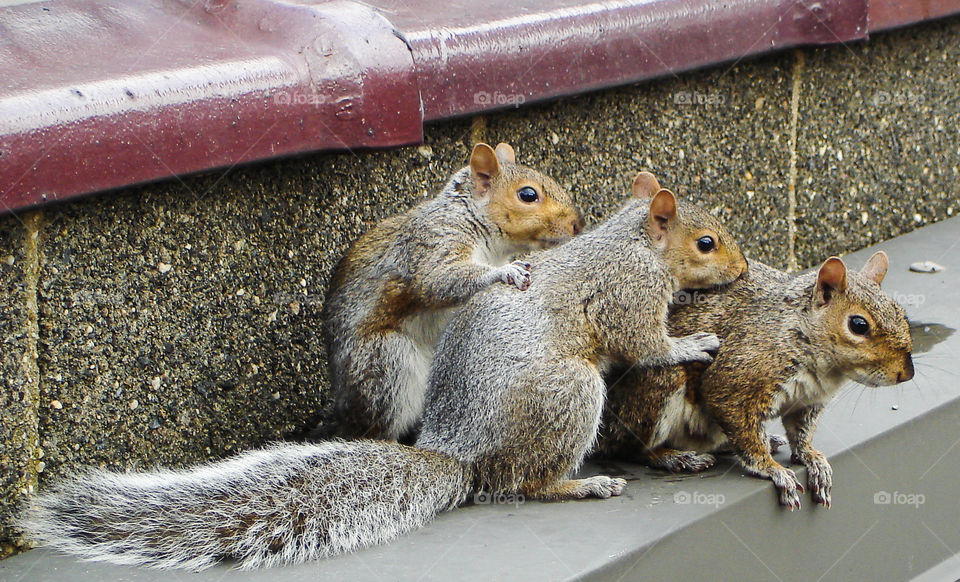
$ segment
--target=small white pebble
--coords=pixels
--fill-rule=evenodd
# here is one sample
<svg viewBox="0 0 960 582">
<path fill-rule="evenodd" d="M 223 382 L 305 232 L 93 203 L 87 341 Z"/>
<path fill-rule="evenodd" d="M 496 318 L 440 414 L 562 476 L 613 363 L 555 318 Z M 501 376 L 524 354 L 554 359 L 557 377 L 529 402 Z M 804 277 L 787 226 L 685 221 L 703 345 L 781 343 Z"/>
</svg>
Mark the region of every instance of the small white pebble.
<svg viewBox="0 0 960 582">
<path fill-rule="evenodd" d="M 3 262 L 8 265 L 11 266 L 14 264 L 15 260 L 13 255 L 8 255 L 3 258 Z"/>
<path fill-rule="evenodd" d="M 288 250 L 287 254 L 288 258 L 291 258 L 291 260 L 294 256 L 294 251 L 292 250 Z"/>
<path fill-rule="evenodd" d="M 299 285 L 304 288 L 307 286 L 307 283 L 305 279 L 301 279 L 299 282 Z"/>
<path fill-rule="evenodd" d="M 279 392 L 275 392 L 271 394 L 271 396 L 273 400 L 277 400 L 280 399 L 280 395 L 281 396 Z"/>
<path fill-rule="evenodd" d="M 937 273 L 943 271 L 944 267 L 931 261 L 923 261 L 910 264 L 910 271 L 921 273 Z"/>
<path fill-rule="evenodd" d="M 54 409 L 59 410 L 63 408 L 63 407 L 62 403 L 58 400 L 53 400 L 50 402 L 50 406 Z"/>
<path fill-rule="evenodd" d="M 861 223 L 866 225 L 867 221 L 868 223 L 869 217 L 868 213 L 864 211 L 864 212 L 861 213 Z"/>
<path fill-rule="evenodd" d="M 895 411 L 899 409 L 899 406 L 897 405 L 892 405 L 890 409 Z"/>
<path fill-rule="evenodd" d="M 918 223 L 921 223 L 923 220 L 922 216 L 918 213 L 915 213 L 913 219 L 914 217 L 914 221 Z"/>
<path fill-rule="evenodd" d="M 267 318 L 267 323 L 272 323 L 276 321 L 278 312 L 279 311 L 275 310 L 269 314 Z"/>
<path fill-rule="evenodd" d="M 36 470 L 38 473 L 42 473 L 44 471 L 45 467 L 45 462 L 42 461 L 38 461 L 36 465 Z"/>
<path fill-rule="evenodd" d="M 151 380 L 150 384 L 152 389 L 156 390 L 160 388 L 161 382 L 161 378 L 159 377 L 155 377 Z"/>
<path fill-rule="evenodd" d="M 245 292 L 245 290 L 241 288 L 236 291 L 236 295 L 239 296 L 244 296 Z"/>
<path fill-rule="evenodd" d="M 417 147 L 417 153 L 423 158 L 428 160 L 432 159 L 434 154 L 431 146 L 425 144 Z"/>
<path fill-rule="evenodd" d="M 162 274 L 164 274 L 170 271 L 172 267 L 172 265 L 166 263 L 160 262 L 157 267 L 158 271 Z"/>
<path fill-rule="evenodd" d="M 192 245 L 188 243 L 184 245 L 184 249 L 190 251 L 188 250 L 192 250 Z"/>
<path fill-rule="evenodd" d="M 552 144 L 555 145 L 559 144 L 560 140 L 560 139 L 559 135 L 554 132 L 551 132 L 551 134 L 550 139 Z"/>
<path fill-rule="evenodd" d="M 138 401 L 135 399 L 130 401 L 129 406 L 130 410 L 135 410 L 139 405 Z"/>
</svg>

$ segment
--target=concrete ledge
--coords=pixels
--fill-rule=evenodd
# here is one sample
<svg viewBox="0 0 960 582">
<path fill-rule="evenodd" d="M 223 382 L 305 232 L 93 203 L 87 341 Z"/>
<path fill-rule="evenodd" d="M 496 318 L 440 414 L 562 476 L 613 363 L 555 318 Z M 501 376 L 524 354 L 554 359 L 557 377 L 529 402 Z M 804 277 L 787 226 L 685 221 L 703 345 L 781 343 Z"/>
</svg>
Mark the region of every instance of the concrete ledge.
<svg viewBox="0 0 960 582">
<path fill-rule="evenodd" d="M 252 580 L 441 580 L 676 579 L 759 580 L 909 580 L 936 566 L 956 577 L 960 574 L 954 554 L 960 550 L 960 507 L 956 500 L 956 483 L 960 478 L 960 391 L 953 368 L 960 346 L 960 337 L 952 333 L 960 324 L 960 252 L 960 219 L 948 220 L 849 256 L 855 266 L 879 248 L 888 252 L 893 266 L 883 287 L 907 303 L 909 316 L 917 325 L 917 378 L 905 386 L 871 389 L 850 384 L 828 408 L 814 441 L 828 455 L 835 471 L 834 508 L 813 507 L 805 495 L 803 510 L 793 513 L 778 508 L 771 484 L 744 475 L 729 457 L 701 476 L 675 476 L 631 465 L 599 463 L 584 470 L 625 475 L 630 482 L 623 497 L 600 501 L 469 506 L 440 516 L 436 522 L 389 545 L 302 566 L 242 573 L 219 567 L 200 574 L 175 574 L 175 579 L 187 581 Z M 43 549 L 0 562 L 0 578 L 7 580 L 167 580 L 172 574 L 85 563 Z M 909 273 L 910 262 L 929 259 L 946 265 L 947 271 L 933 275 Z M 778 460 L 788 463 L 787 455 L 781 451 Z"/>
<path fill-rule="evenodd" d="M 316 422 L 327 397 L 325 353 L 317 332 L 329 272 L 348 244 L 370 225 L 423 199 L 467 159 L 470 145 L 477 140 L 512 142 L 521 159 L 553 175 L 575 194 L 591 222 L 600 219 L 619 203 L 637 169 L 651 169 L 680 195 L 705 206 L 731 226 L 750 256 L 780 267 L 809 267 L 831 254 L 857 249 L 959 213 L 960 156 L 955 133 L 960 124 L 960 83 L 956 83 L 960 19 L 954 18 L 875 36 L 868 43 L 788 53 L 509 112 L 427 126 L 424 146 L 385 152 L 307 156 L 124 190 L 84 201 L 51 206 L 24 216 L 0 216 L 0 305 L 9 306 L 0 313 L 0 427 L 0 557 L 20 542 L 9 524 L 14 507 L 28 498 L 31 488 L 82 466 L 134 469 L 152 466 L 185 466 L 300 434 Z"/>
</svg>

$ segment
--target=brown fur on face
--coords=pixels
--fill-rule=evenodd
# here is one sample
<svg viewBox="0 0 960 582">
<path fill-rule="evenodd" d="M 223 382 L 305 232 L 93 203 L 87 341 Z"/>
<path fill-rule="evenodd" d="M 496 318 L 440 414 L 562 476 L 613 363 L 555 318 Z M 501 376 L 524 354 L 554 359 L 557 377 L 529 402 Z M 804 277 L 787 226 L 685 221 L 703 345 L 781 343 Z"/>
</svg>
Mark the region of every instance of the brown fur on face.
<svg viewBox="0 0 960 582">
<path fill-rule="evenodd" d="M 826 294 L 818 288 L 813 293 L 811 328 L 808 333 L 814 341 L 830 342 L 834 347 L 832 355 L 836 366 L 846 371 L 848 377 L 868 386 L 882 386 L 894 384 L 912 379 L 914 371 L 911 355 L 912 343 L 909 327 L 903 308 L 894 302 L 879 300 L 883 295 L 879 285 L 886 271 L 886 254 L 876 253 L 860 273 L 847 272 L 838 283 L 839 287 L 831 288 L 829 284 L 818 280 L 818 287 L 825 287 Z M 864 334 L 853 333 L 850 320 L 855 317 L 861 317 L 868 323 L 868 332 Z"/>
<path fill-rule="evenodd" d="M 724 285 L 742 276 L 747 271 L 747 262 L 731 234 L 712 216 L 696 206 L 678 201 L 673 193 L 665 189 L 661 189 L 652 196 L 650 203 L 650 213 L 646 225 L 646 233 L 663 251 L 663 257 L 670 271 L 676 275 L 682 289 L 701 289 L 713 286 L 720 280 Z M 634 182 L 634 196 L 643 198 L 658 185 L 649 173 L 641 173 Z M 705 237 L 712 239 L 712 247 L 706 250 L 699 249 L 699 242 Z"/>
<path fill-rule="evenodd" d="M 582 215 L 577 211 L 569 194 L 552 179 L 526 169 L 521 173 L 512 162 L 501 163 L 500 175 L 491 180 L 490 187 L 492 194 L 486 208 L 494 222 L 513 240 L 526 243 L 535 248 L 544 248 L 564 242 L 581 231 L 584 225 Z M 526 186 L 532 188 L 539 194 L 537 202 L 528 203 L 519 199 L 519 191 Z"/>
</svg>

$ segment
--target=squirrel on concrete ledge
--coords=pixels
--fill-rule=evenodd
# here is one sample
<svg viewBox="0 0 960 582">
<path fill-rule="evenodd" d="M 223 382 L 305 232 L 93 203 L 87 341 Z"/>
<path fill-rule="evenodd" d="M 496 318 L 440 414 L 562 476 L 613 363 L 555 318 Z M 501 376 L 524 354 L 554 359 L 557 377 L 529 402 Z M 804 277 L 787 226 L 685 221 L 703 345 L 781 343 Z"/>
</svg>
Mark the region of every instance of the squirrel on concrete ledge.
<svg viewBox="0 0 960 582">
<path fill-rule="evenodd" d="M 871 257 L 860 272 L 849 272 L 840 258 L 829 258 L 818 271 L 793 277 L 753 260 L 746 276 L 723 289 L 698 294 L 674 309 L 669 318 L 672 333 L 706 330 L 716 333 L 723 342 L 715 360 L 709 367 L 693 364 L 657 369 L 614 370 L 608 377 L 608 398 L 599 450 L 601 454 L 626 458 L 673 471 L 703 471 L 716 461 L 711 451 L 731 446 L 749 473 L 774 481 L 781 505 L 798 510 L 803 489 L 793 471 L 778 464 L 771 455 L 771 449 L 786 444 L 781 437 L 767 437 L 762 422 L 781 417 L 794 462 L 806 467 L 813 501 L 827 506 L 831 504 L 832 470 L 825 456 L 812 446 L 812 436 L 821 412 L 847 378 L 869 386 L 889 385 L 910 380 L 914 374 L 910 328 L 902 308 L 879 288 L 888 268 L 887 255 L 881 251 Z"/>
<path fill-rule="evenodd" d="M 530 283 L 529 263 L 509 260 L 516 255 L 561 244 L 583 230 L 583 218 L 568 193 L 553 180 L 535 170 L 516 163 L 514 150 L 503 142 L 494 149 L 483 143 L 475 145 L 468 166 L 454 174 L 437 197 L 379 223 L 355 242 L 337 265 L 324 306 L 324 329 L 329 357 L 333 404 L 331 414 L 314 436 L 397 440 L 414 432 L 421 419 L 433 349 L 454 309 L 480 290 L 501 282 L 526 290 Z"/>
<path fill-rule="evenodd" d="M 442 337 L 431 373 L 427 410 L 417 446 L 370 440 L 313 444 L 281 444 L 194 469 L 130 474 L 95 472 L 65 481 L 36 499 L 20 525 L 37 541 L 88 559 L 161 568 L 204 569 L 227 557 L 239 560 L 241 569 L 295 563 L 382 543 L 424 524 L 440 512 L 455 507 L 475 492 L 520 493 L 529 498 L 551 500 L 620 495 L 626 481 L 602 476 L 569 480 L 595 441 L 605 394 L 603 371 L 615 361 L 649 366 L 712 360 L 708 352 L 719 347 L 715 335 L 700 333 L 677 338 L 667 336 L 667 303 L 679 288 L 701 288 L 731 282 L 746 271 L 747 264 L 735 242 L 715 218 L 693 205 L 681 204 L 645 172 L 634 183 L 636 198 L 594 230 L 532 258 L 537 276 L 527 291 L 496 285 L 476 294 L 454 317 Z"/>
</svg>

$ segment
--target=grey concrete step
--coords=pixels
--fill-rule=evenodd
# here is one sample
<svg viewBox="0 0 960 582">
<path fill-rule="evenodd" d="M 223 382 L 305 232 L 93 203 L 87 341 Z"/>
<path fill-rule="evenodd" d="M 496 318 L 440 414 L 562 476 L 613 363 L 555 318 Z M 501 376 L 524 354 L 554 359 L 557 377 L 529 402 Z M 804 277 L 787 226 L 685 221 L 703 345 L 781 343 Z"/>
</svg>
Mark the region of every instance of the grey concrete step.
<svg viewBox="0 0 960 582">
<path fill-rule="evenodd" d="M 164 572 L 86 563 L 41 548 L 0 562 L 0 580 L 65 581 L 73 580 L 300 581 L 327 579 L 373 580 L 561 580 L 585 578 L 600 580 L 886 580 L 957 580 L 960 576 L 960 504 L 957 499 L 960 470 L 960 336 L 952 333 L 960 324 L 960 219 L 948 220 L 848 256 L 848 263 L 857 269 L 876 248 L 885 249 L 892 261 L 884 289 L 905 303 L 916 330 L 917 378 L 905 385 L 872 389 L 850 384 L 829 406 L 814 441 L 829 457 L 835 472 L 834 505 L 830 510 L 813 506 L 806 495 L 803 509 L 793 513 L 778 508 L 771 483 L 745 476 L 731 458 L 722 459 L 714 469 L 698 476 L 674 476 L 632 465 L 608 463 L 588 466 L 585 471 L 624 475 L 630 482 L 622 497 L 607 500 L 469 506 L 440 516 L 434 523 L 391 544 L 301 566 L 241 573 L 226 565 L 201 573 Z M 909 273 L 909 263 L 932 259 L 948 268 L 939 274 Z M 787 464 L 787 455 L 781 451 L 777 459 Z"/>
</svg>

